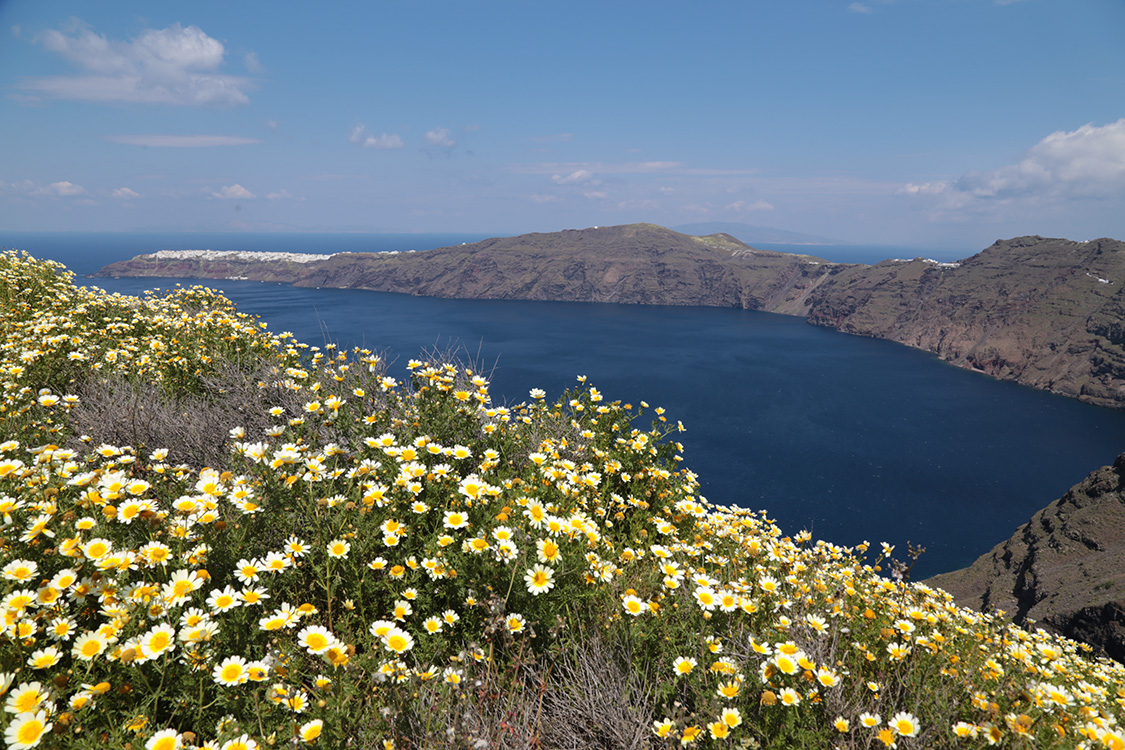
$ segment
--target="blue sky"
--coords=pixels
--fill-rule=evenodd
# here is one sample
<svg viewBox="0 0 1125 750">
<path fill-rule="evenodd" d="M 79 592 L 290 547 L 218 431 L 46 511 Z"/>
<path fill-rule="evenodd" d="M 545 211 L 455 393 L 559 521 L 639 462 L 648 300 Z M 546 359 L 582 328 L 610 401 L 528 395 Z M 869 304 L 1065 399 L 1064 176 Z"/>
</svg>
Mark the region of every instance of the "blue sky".
<svg viewBox="0 0 1125 750">
<path fill-rule="evenodd" d="M 819 0 L 715 2 L 456 1 L 442 2 L 100 2 L 0 1 L 0 230 L 219 230 L 480 232 L 502 234 L 646 221 L 670 226 L 699 221 L 745 222 L 853 241 L 978 249 L 998 238 L 1030 233 L 1082 239 L 1125 236 L 1125 8 L 1121 0 Z"/>
</svg>

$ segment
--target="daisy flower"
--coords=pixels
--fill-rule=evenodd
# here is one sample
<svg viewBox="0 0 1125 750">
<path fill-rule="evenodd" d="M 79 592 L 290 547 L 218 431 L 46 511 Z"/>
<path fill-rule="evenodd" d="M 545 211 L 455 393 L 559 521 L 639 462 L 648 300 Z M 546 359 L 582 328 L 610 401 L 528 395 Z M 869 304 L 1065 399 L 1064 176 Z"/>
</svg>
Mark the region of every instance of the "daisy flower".
<svg viewBox="0 0 1125 750">
<path fill-rule="evenodd" d="M 628 614 L 635 617 L 644 613 L 647 608 L 645 602 L 638 597 L 632 594 L 627 594 L 622 599 L 623 607 Z"/>
<path fill-rule="evenodd" d="M 299 644 L 312 654 L 321 654 L 325 652 L 336 643 L 336 639 L 332 632 L 323 626 L 314 625 L 306 627 L 297 633 L 297 638 Z"/>
<path fill-rule="evenodd" d="M 216 589 L 212 590 L 207 600 L 207 605 L 213 614 L 218 614 L 224 612 L 239 606 L 243 603 L 239 592 L 229 585 L 223 589 Z"/>
<path fill-rule="evenodd" d="M 537 552 L 537 556 L 540 562 L 554 564 L 559 560 L 560 554 L 560 549 L 557 543 L 550 539 L 541 539 L 536 541 Z"/>
<path fill-rule="evenodd" d="M 139 641 L 139 649 L 145 661 L 157 658 L 174 647 L 175 629 L 167 623 L 162 623 L 144 634 Z"/>
<path fill-rule="evenodd" d="M 157 732 L 145 743 L 145 750 L 180 750 L 182 747 L 182 736 L 174 729 L 168 728 Z"/>
<path fill-rule="evenodd" d="M 315 742 L 321 735 L 323 728 L 323 720 L 319 719 L 315 719 L 300 726 L 298 733 L 302 742 L 309 743 Z"/>
<path fill-rule="evenodd" d="M 6 712 L 18 715 L 24 713 L 34 712 L 45 705 L 50 709 L 49 694 L 38 681 L 29 683 L 22 683 L 14 690 L 9 693 L 4 708 Z"/>
<path fill-rule="evenodd" d="M 4 736 L 7 747 L 11 750 L 24 750 L 38 746 L 41 740 L 53 726 L 47 719 L 46 711 L 41 710 L 35 713 L 27 712 L 17 714 L 5 730 Z"/>
<path fill-rule="evenodd" d="M 468 525 L 468 519 L 466 515 L 459 511 L 450 510 L 444 514 L 443 527 L 450 529 L 459 529 Z"/>
<path fill-rule="evenodd" d="M 236 563 L 235 575 L 243 585 L 248 585 L 259 580 L 259 574 L 261 571 L 261 564 L 257 561 L 253 561 L 243 558 Z"/>
<path fill-rule="evenodd" d="M 697 660 L 693 658 L 680 656 L 673 662 L 673 670 L 675 675 L 679 676 L 689 674 L 697 665 Z"/>
<path fill-rule="evenodd" d="M 545 567 L 541 564 L 536 564 L 535 566 L 527 570 L 524 579 L 528 592 L 535 596 L 549 591 L 554 587 L 553 572 L 550 568 Z"/>
<path fill-rule="evenodd" d="M 62 655 L 58 648 L 53 645 L 43 649 L 39 649 L 33 652 L 27 661 L 27 665 L 34 669 L 49 669 L 59 662 Z"/>
<path fill-rule="evenodd" d="M 215 666 L 212 673 L 213 680 L 220 685 L 227 686 L 241 685 L 249 679 L 246 660 L 242 657 L 237 655 L 228 657 Z"/>
<path fill-rule="evenodd" d="M 401 654 L 413 648 L 414 643 L 413 639 L 408 632 L 397 627 L 392 626 L 383 636 L 384 645 L 387 650 L 397 654 Z"/>
<path fill-rule="evenodd" d="M 103 653 L 108 643 L 97 632 L 87 632 L 77 638 L 72 648 L 72 656 L 77 659 L 84 661 L 89 661 Z"/>
<path fill-rule="evenodd" d="M 898 736 L 909 737 L 913 737 L 917 735 L 920 729 L 918 718 L 907 712 L 898 712 L 889 720 L 889 725 Z"/>
</svg>

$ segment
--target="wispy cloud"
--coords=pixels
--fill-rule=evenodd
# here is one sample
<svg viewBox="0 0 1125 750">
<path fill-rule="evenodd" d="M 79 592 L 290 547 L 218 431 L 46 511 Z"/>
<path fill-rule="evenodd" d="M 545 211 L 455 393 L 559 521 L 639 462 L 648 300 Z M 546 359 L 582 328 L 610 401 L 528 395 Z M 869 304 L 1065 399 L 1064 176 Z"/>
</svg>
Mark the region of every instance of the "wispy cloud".
<svg viewBox="0 0 1125 750">
<path fill-rule="evenodd" d="M 67 181 L 51 183 L 48 187 L 48 192 L 52 192 L 60 196 L 75 196 L 85 194 L 86 190 L 81 186 L 72 183 Z"/>
<path fill-rule="evenodd" d="M 980 210 L 1003 205 L 1030 204 L 1119 197 L 1125 194 L 1125 118 L 1104 126 L 1086 125 L 1072 131 L 1058 131 L 1050 134 L 1029 149 L 1020 161 L 994 169 L 969 171 L 954 180 L 906 184 L 899 193 L 937 201 L 936 208 L 943 210 Z"/>
<path fill-rule="evenodd" d="M 455 147 L 457 143 L 452 137 L 449 129 L 443 127 L 439 127 L 428 131 L 425 135 L 425 141 L 428 145 L 439 148 L 447 149 L 451 149 Z"/>
<path fill-rule="evenodd" d="M 236 183 L 232 185 L 223 187 L 216 191 L 210 193 L 211 197 L 219 199 L 252 199 L 256 196 L 250 191 Z"/>
<path fill-rule="evenodd" d="M 573 175 L 585 172 L 592 174 L 625 174 L 675 172 L 683 167 L 683 162 L 665 161 L 648 161 L 642 162 L 607 163 L 597 162 L 576 162 L 568 163 L 550 162 L 517 164 L 510 167 L 511 171 L 524 174 Z"/>
<path fill-rule="evenodd" d="M 551 177 L 550 181 L 557 185 L 588 184 L 586 183 L 599 184 L 594 173 L 585 169 L 578 169 L 566 175 L 556 174 Z"/>
<path fill-rule="evenodd" d="M 379 136 L 375 136 L 367 132 L 366 126 L 361 124 L 354 126 L 348 138 L 349 142 L 361 145 L 365 148 L 372 148 L 382 150 L 399 149 L 404 147 L 404 140 L 397 134 L 390 134 L 384 133 Z"/>
<path fill-rule="evenodd" d="M 758 200 L 750 202 L 740 200 L 729 204 L 725 207 L 729 210 L 740 213 L 744 213 L 766 211 L 770 211 L 774 210 L 774 206 L 768 202 L 763 200 Z"/>
<path fill-rule="evenodd" d="M 148 147 L 190 148 L 245 145 L 260 143 L 259 139 L 235 136 L 217 135 L 195 135 L 125 134 L 106 136 L 107 140 L 117 143 Z"/>
<path fill-rule="evenodd" d="M 244 54 L 244 65 L 248 72 L 257 75 L 265 72 L 265 68 L 260 61 L 256 53 L 251 51 Z"/>
<path fill-rule="evenodd" d="M 553 143 L 560 142 L 564 143 L 572 141 L 574 135 L 570 133 L 560 133 L 558 134 L 552 134 L 530 137 L 530 140 L 537 143 Z"/>
<path fill-rule="evenodd" d="M 111 196 L 112 197 L 124 200 L 136 199 L 141 197 L 140 194 L 127 187 L 122 187 L 112 191 Z"/>
<path fill-rule="evenodd" d="M 25 180 L 18 182 L 8 182 L 0 181 L 0 192 L 12 193 L 30 196 L 72 197 L 84 195 L 88 192 L 84 187 L 68 181 L 62 181 L 54 182 L 44 186 L 37 182 L 30 180 Z"/>
<path fill-rule="evenodd" d="M 184 27 L 177 23 L 163 29 L 149 29 L 131 40 L 112 40 L 81 24 L 68 31 L 50 30 L 35 37 L 46 49 L 67 59 L 82 71 L 79 75 L 26 78 L 19 83 L 20 88 L 51 98 L 100 102 L 118 102 L 183 105 L 236 105 L 249 103 L 248 92 L 253 86 L 251 79 L 218 73 L 225 55 L 224 45 L 195 26 Z"/>
<path fill-rule="evenodd" d="M 849 12 L 861 14 L 870 14 L 874 11 L 871 7 L 860 2 L 851 2 L 848 7 Z"/>
</svg>

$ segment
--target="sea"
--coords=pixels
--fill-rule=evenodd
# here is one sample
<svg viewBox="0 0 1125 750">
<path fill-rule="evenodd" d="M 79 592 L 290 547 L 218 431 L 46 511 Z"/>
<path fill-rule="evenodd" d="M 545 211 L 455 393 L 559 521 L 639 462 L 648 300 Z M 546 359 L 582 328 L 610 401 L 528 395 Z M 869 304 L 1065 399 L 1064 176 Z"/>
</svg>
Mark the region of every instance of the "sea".
<svg viewBox="0 0 1125 750">
<path fill-rule="evenodd" d="M 469 234 L 0 233 L 0 245 L 63 262 L 79 276 L 77 282 L 131 295 L 156 287 L 199 283 L 222 290 L 242 311 L 260 316 L 276 332 L 288 331 L 309 344 L 365 347 L 385 354 L 400 377 L 409 359 L 454 351 L 489 375 L 495 401 L 520 402 L 536 387 L 556 396 L 584 376 L 610 399 L 664 407 L 671 422 L 683 421 L 684 465 L 699 474 L 703 494 L 710 502 L 761 510 L 789 534 L 808 529 L 816 537 L 842 545 L 887 542 L 905 554 L 908 542 L 926 548 L 912 573 L 915 580 L 968 565 L 1091 472 L 1125 451 L 1125 411 L 1102 408 L 953 367 L 926 353 L 892 343 L 818 328 L 794 317 L 734 309 L 551 302 L 453 300 L 354 290 L 306 289 L 250 281 L 84 278 L 107 263 L 162 249 L 192 249 L 312 252 L 422 250 L 484 239 Z M 948 261 L 968 255 L 870 246 L 792 246 L 788 249 L 843 262 L 872 262 L 888 257 L 926 256 Z"/>
</svg>

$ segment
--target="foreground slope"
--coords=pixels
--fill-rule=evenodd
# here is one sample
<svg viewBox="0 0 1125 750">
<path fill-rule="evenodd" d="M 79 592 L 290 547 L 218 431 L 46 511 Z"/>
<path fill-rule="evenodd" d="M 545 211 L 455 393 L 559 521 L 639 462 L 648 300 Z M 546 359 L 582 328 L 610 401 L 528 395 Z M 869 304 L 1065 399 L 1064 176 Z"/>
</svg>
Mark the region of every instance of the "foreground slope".
<svg viewBox="0 0 1125 750">
<path fill-rule="evenodd" d="M 789 537 L 761 513 L 710 505 L 698 495 L 699 481 L 681 463 L 678 429 L 661 410 L 611 401 L 585 381 L 553 399 L 535 388 L 524 404 L 494 405 L 485 378 L 464 364 L 411 361 L 401 383 L 369 352 L 327 353 L 269 334 L 222 297 L 196 287 L 142 300 L 75 288 L 58 267 L 9 254 L 0 255 L 2 409 L 0 413 L 0 572 L 0 719 L 8 747 L 255 748 L 265 746 L 604 748 L 712 747 L 969 748 L 1026 743 L 1045 748 L 1120 747 L 1125 743 L 1125 668 L 1070 641 L 956 606 L 944 591 L 895 579 L 891 549 L 843 548 L 802 532 Z"/>
</svg>

